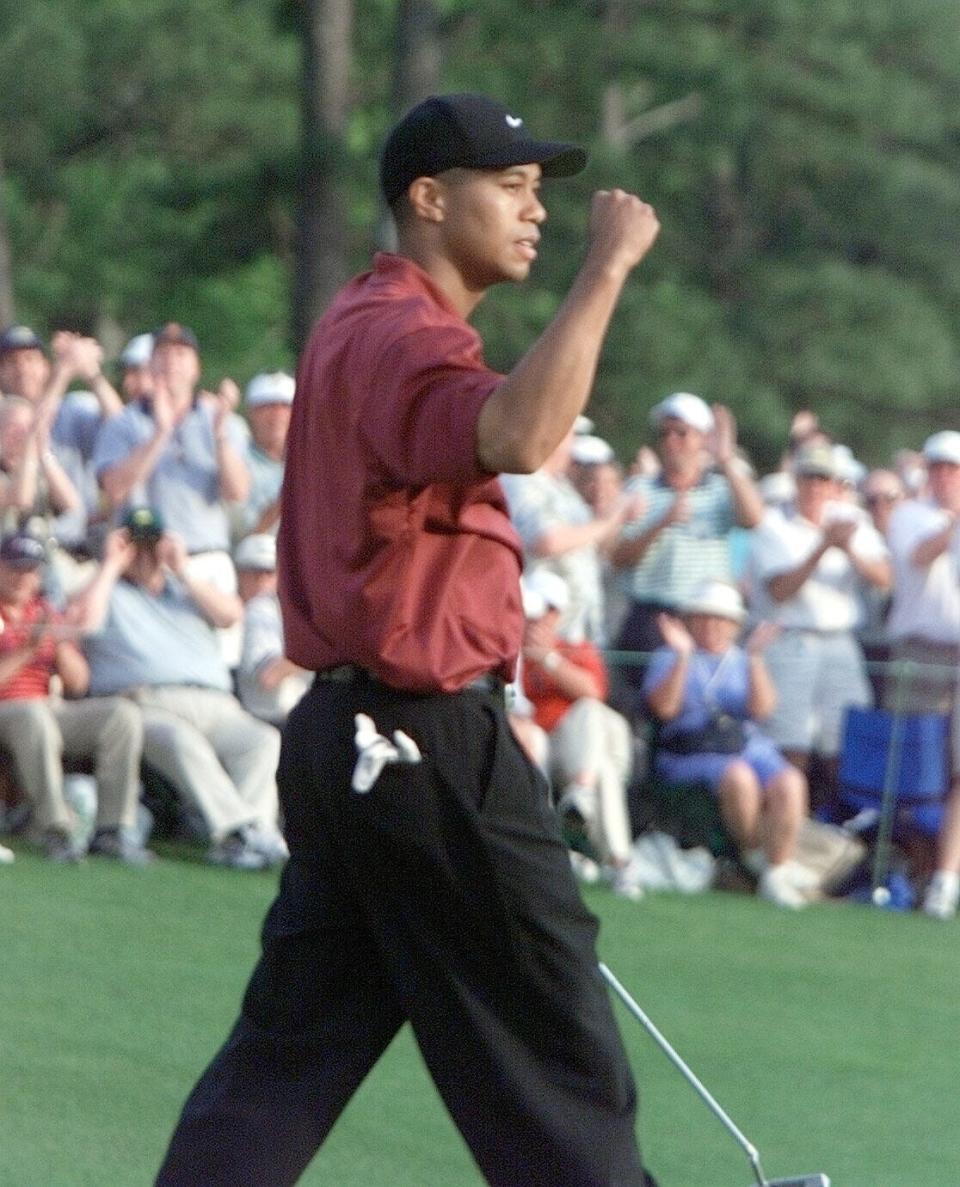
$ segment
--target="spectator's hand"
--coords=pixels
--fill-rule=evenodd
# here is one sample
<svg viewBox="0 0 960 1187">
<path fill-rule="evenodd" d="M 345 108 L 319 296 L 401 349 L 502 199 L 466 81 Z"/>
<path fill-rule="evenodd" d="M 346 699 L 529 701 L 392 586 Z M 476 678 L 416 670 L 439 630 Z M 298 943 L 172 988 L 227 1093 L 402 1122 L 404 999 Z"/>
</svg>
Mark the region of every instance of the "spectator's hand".
<svg viewBox="0 0 960 1187">
<path fill-rule="evenodd" d="M 171 532 L 165 532 L 158 542 L 157 549 L 158 559 L 177 577 L 182 579 L 185 573 L 188 559 L 188 553 L 183 540 L 178 534 Z"/>
<path fill-rule="evenodd" d="M 760 655 L 781 632 L 780 624 L 764 621 L 758 624 L 750 634 L 745 643 L 744 648 L 749 655 Z"/>
<path fill-rule="evenodd" d="M 524 637 L 523 653 L 526 658 L 536 663 L 542 662 L 545 655 L 556 648 L 556 637 L 552 626 L 545 617 L 527 621 Z"/>
<path fill-rule="evenodd" d="M 618 516 L 621 523 L 626 523 L 641 519 L 647 511 L 648 503 L 644 495 L 639 492 L 635 492 L 622 497 L 618 509 Z"/>
<path fill-rule="evenodd" d="M 714 427 L 711 434 L 710 447 L 713 457 L 719 465 L 724 465 L 732 460 L 736 454 L 737 430 L 735 418 L 729 408 L 721 404 L 714 404 L 712 408 L 714 419 Z"/>
<path fill-rule="evenodd" d="M 814 433 L 819 431 L 820 425 L 817 414 L 809 410 L 800 410 L 793 416 L 789 432 L 789 440 L 796 442 L 801 442 Z"/>
<path fill-rule="evenodd" d="M 695 649 L 695 642 L 681 619 L 663 612 L 657 615 L 657 624 L 666 645 L 680 655 L 691 655 Z"/>
<path fill-rule="evenodd" d="M 96 339 L 71 332 L 61 330 L 55 333 L 52 342 L 52 350 L 58 362 L 73 376 L 81 378 L 89 382 L 101 374 L 104 354 L 103 348 Z"/>
<path fill-rule="evenodd" d="M 856 531 L 857 525 L 853 520 L 847 519 L 830 521 L 824 528 L 823 537 L 825 544 L 848 552 L 852 538 Z"/>
<path fill-rule="evenodd" d="M 119 572 L 124 572 L 136 554 L 136 548 L 131 539 L 129 532 L 126 528 L 117 528 L 108 533 L 104 540 L 102 556 L 102 562 L 105 567 L 109 566 L 114 568 Z"/>
<path fill-rule="evenodd" d="M 588 262 L 595 260 L 604 265 L 611 264 L 628 272 L 640 262 L 653 245 L 659 233 L 660 225 L 653 207 L 631 194 L 619 189 L 598 191 L 593 195 L 589 221 L 589 235 Z"/>
</svg>

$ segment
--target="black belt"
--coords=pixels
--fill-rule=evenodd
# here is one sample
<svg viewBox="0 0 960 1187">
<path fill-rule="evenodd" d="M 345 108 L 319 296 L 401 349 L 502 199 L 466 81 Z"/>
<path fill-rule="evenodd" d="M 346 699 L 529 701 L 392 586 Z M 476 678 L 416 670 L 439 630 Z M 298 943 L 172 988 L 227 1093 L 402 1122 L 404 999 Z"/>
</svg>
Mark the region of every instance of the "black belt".
<svg viewBox="0 0 960 1187">
<path fill-rule="evenodd" d="M 376 684 L 398 692 L 404 692 L 382 680 L 369 670 L 355 664 L 344 664 L 318 671 L 315 676 L 318 681 L 341 683 L 367 683 Z M 466 689 L 496 694 L 503 694 L 506 684 L 502 678 L 491 672 L 481 674 L 463 687 Z"/>
</svg>

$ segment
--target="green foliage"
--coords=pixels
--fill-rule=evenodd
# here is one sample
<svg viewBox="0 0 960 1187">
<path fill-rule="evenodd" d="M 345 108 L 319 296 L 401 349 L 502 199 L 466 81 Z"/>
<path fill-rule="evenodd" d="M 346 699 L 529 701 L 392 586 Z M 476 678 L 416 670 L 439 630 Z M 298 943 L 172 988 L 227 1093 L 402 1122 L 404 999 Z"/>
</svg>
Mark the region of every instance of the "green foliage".
<svg viewBox="0 0 960 1187">
<path fill-rule="evenodd" d="M 592 149 L 584 177 L 544 188 L 550 217 L 537 270 L 523 290 L 492 293 L 477 316 L 494 366 L 509 368 L 557 308 L 583 254 L 590 191 L 619 184 L 654 203 L 664 224 L 660 241 L 626 291 L 607 343 L 593 408 L 600 427 L 627 458 L 647 433 L 647 408 L 668 391 L 684 387 L 732 404 L 750 450 L 762 466 L 777 459 L 793 411 L 812 406 L 829 429 L 874 464 L 938 426 L 954 425 L 960 302 L 960 24 L 951 0 L 797 3 L 787 0 L 526 0 L 438 3 L 445 89 L 480 89 L 506 97 L 535 132 L 582 141 Z M 168 316 L 192 317 L 210 350 L 209 371 L 239 374 L 291 359 L 286 336 L 299 159 L 299 31 L 303 6 L 292 0 L 0 0 L 0 137 L 19 315 L 47 329 L 58 321 L 135 332 Z M 389 124 L 396 0 L 356 0 L 352 104 L 345 139 L 349 239 L 342 247 L 349 268 L 363 267 L 377 236 L 376 153 Z M 608 88 L 616 88 L 627 125 L 682 103 L 678 118 L 618 141 L 603 134 Z"/>
</svg>

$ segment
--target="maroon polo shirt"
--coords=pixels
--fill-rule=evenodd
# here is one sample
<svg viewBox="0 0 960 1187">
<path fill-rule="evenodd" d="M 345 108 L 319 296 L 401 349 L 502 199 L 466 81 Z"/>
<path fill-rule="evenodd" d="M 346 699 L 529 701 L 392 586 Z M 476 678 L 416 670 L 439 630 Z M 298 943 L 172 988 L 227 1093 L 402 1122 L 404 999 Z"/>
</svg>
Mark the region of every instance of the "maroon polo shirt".
<svg viewBox="0 0 960 1187">
<path fill-rule="evenodd" d="M 518 585 L 523 558 L 498 479 L 479 467 L 476 450 L 476 423 L 481 406 L 502 378 L 484 364 L 480 339 L 423 271 L 405 257 L 380 253 L 372 269 L 344 287 L 314 329 L 300 362 L 286 455 L 278 555 L 279 586 L 287 656 L 312 671 L 354 662 L 401 689 L 455 691 L 487 671 L 511 680 L 524 626 Z"/>
</svg>

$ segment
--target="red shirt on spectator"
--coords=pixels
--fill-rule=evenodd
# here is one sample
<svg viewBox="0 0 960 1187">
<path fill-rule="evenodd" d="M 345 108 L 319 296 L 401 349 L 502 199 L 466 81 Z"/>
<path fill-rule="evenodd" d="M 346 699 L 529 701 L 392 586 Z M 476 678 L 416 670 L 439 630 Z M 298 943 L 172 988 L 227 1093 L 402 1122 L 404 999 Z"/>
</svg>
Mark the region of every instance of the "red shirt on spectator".
<svg viewBox="0 0 960 1187">
<path fill-rule="evenodd" d="M 549 734 L 575 702 L 560 689 L 548 670 L 525 663 L 522 670 L 524 691 L 534 708 L 534 721 Z M 595 645 L 586 640 L 576 644 L 558 640 L 554 649 L 565 659 L 595 676 L 600 688 L 599 699 L 606 700 L 609 690 L 609 677 L 603 657 Z"/>
<path fill-rule="evenodd" d="M 289 434 L 279 536 L 278 574 L 287 655 L 312 671 L 354 662 L 395 687 L 416 691 L 455 691 L 487 671 L 512 679 L 523 627 L 519 588 L 521 552 L 498 478 L 481 469 L 476 454 L 476 421 L 482 405 L 502 378 L 484 364 L 480 339 L 418 265 L 403 257 L 380 253 L 372 269 L 344 287 L 314 329 L 301 361 Z"/>
<path fill-rule="evenodd" d="M 21 667 L 11 679 L 0 685 L 0 700 L 39 699 L 49 695 L 51 677 L 55 669 L 57 643 L 47 635 L 41 645 L 28 662 Z M 11 621 L 0 612 L 0 623 L 2 627 L 0 634 L 0 658 L 23 647 L 28 643 L 35 624 L 42 622 L 58 622 L 62 619 L 45 599 L 38 597 L 25 606 L 21 618 L 17 621 Z"/>
</svg>

